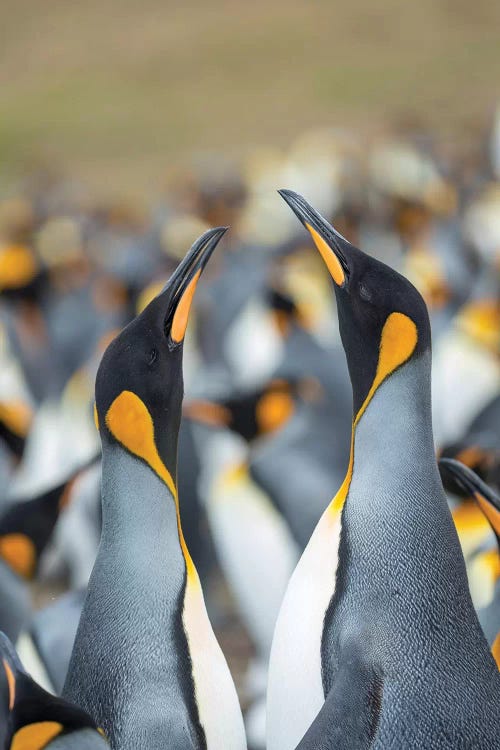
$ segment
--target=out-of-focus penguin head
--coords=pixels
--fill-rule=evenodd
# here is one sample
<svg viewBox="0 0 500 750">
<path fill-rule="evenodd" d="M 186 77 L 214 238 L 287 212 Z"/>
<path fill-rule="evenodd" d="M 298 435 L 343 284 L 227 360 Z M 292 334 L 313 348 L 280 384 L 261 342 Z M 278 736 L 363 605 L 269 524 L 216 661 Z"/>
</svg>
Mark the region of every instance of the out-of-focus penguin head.
<svg viewBox="0 0 500 750">
<path fill-rule="evenodd" d="M 4 633 L 0 631 L 0 748 L 30 748 L 30 750 L 40 750 L 50 744 L 52 740 L 63 734 L 70 734 L 81 729 L 90 729 L 104 736 L 87 713 L 74 705 L 45 691 L 26 673 L 10 641 Z"/>
<path fill-rule="evenodd" d="M 109 345 L 104 355 L 97 374 L 95 416 L 103 444 L 118 443 L 131 453 L 145 460 L 158 472 L 161 462 L 175 479 L 176 469 L 177 435 L 181 417 L 181 407 L 183 394 L 182 359 L 183 344 L 191 303 L 199 277 L 226 228 L 216 228 L 208 231 L 197 240 L 173 274 L 163 290 Z"/>
<path fill-rule="evenodd" d="M 194 398 L 184 404 L 183 413 L 188 419 L 213 427 L 225 427 L 241 436 L 248 442 L 274 433 L 284 427 L 295 412 L 297 400 L 307 393 L 307 388 L 320 387 L 313 379 L 288 380 L 278 377 L 255 389 L 237 392 L 218 398 L 207 399 L 203 398 Z"/>
<path fill-rule="evenodd" d="M 473 497 L 489 523 L 497 538 L 498 543 L 500 548 L 500 498 L 495 491 L 484 482 L 479 476 L 463 463 L 454 459 L 446 458 L 441 458 L 439 462 L 439 467 L 444 480 L 447 476 L 451 477 L 466 496 Z"/>
<path fill-rule="evenodd" d="M 346 240 L 316 211 L 299 194 L 283 189 L 281 195 L 310 233 L 333 279 L 337 301 L 340 333 L 347 358 L 354 396 L 354 414 L 358 412 L 366 400 L 389 374 L 411 358 L 430 348 L 431 343 L 429 317 L 424 300 L 416 289 L 408 280 L 386 265 L 364 253 Z"/>
</svg>

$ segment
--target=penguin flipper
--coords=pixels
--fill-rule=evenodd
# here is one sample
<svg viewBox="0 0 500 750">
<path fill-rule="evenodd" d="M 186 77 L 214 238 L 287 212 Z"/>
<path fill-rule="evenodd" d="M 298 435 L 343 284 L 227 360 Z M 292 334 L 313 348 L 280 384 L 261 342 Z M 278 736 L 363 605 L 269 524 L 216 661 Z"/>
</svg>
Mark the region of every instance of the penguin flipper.
<svg viewBox="0 0 500 750">
<path fill-rule="evenodd" d="M 342 660 L 331 688 L 321 710 L 295 750 L 350 750 L 354 747 L 358 750 L 367 750 L 371 747 L 378 729 L 383 689 L 383 680 L 373 666 L 362 664 L 357 657 Z"/>
</svg>

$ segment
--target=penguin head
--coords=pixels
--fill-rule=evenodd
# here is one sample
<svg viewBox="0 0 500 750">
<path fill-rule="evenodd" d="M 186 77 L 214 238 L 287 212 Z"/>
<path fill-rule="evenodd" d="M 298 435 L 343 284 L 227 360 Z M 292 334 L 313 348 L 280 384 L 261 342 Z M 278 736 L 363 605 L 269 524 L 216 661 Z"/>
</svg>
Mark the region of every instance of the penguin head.
<svg viewBox="0 0 500 750">
<path fill-rule="evenodd" d="M 265 297 L 275 326 L 281 338 L 286 339 L 290 332 L 295 328 L 307 328 L 306 322 L 296 301 L 286 292 L 276 285 L 270 285 L 265 292 Z"/>
<path fill-rule="evenodd" d="M 183 411 L 184 416 L 198 423 L 217 428 L 225 427 L 241 436 L 246 442 L 251 442 L 261 437 L 275 433 L 283 427 L 295 413 L 297 402 L 312 381 L 306 379 L 292 380 L 277 377 L 257 388 L 234 393 L 219 399 L 194 398 L 184 404 Z"/>
<path fill-rule="evenodd" d="M 41 750 L 56 737 L 69 734 L 82 729 L 91 729 L 103 736 L 90 716 L 78 707 L 61 698 L 52 695 L 39 686 L 25 671 L 12 644 L 5 634 L 0 631 L 0 747 L 5 749 L 26 748 L 33 750 Z"/>
<path fill-rule="evenodd" d="M 311 235 L 333 279 L 337 302 L 340 332 L 347 359 L 353 390 L 355 415 L 387 376 L 404 363 L 430 348 L 431 342 L 429 316 L 424 300 L 414 286 L 405 278 L 388 266 L 358 249 L 341 235 L 301 196 L 289 190 L 279 190 L 281 195 Z"/>
<path fill-rule="evenodd" d="M 439 468 L 444 481 L 449 475 L 462 490 L 465 495 L 473 497 L 489 523 L 496 536 L 499 547 L 500 547 L 500 498 L 495 491 L 484 482 L 477 474 L 464 464 L 454 459 L 446 458 L 439 459 Z"/>
<path fill-rule="evenodd" d="M 166 470 L 174 477 L 176 472 L 177 440 L 183 394 L 182 361 L 183 344 L 191 302 L 200 276 L 213 251 L 227 228 L 216 228 L 206 232 L 197 240 L 176 269 L 162 291 L 110 344 L 104 354 L 96 378 L 95 418 L 104 447 L 119 444 L 131 453 L 143 459 L 159 474 Z"/>
<path fill-rule="evenodd" d="M 500 452 L 495 448 L 489 434 L 484 440 L 480 437 L 476 440 L 468 435 L 452 443 L 444 445 L 439 452 L 439 457 L 445 459 L 454 459 L 469 468 L 485 482 L 491 482 L 491 478 L 495 473 L 496 468 L 500 460 Z M 462 483 L 458 483 L 451 472 L 446 471 L 442 477 L 445 489 L 459 497 L 470 497 L 470 493 L 467 487 Z"/>
<path fill-rule="evenodd" d="M 90 459 L 88 463 L 73 471 L 66 480 L 46 489 L 34 496 L 18 498 L 0 516 L 0 558 L 19 576 L 27 580 L 34 579 L 41 556 L 51 538 L 60 513 L 70 501 L 73 487 L 80 473 L 100 459 L 100 453 Z"/>
</svg>

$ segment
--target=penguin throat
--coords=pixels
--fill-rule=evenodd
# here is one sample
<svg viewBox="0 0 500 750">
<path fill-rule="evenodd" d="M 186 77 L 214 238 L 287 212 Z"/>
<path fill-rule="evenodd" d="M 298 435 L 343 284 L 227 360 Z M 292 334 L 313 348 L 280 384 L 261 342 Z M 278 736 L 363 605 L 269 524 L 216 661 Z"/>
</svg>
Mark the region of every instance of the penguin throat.
<svg viewBox="0 0 500 750">
<path fill-rule="evenodd" d="M 337 494 L 333 499 L 329 508 L 335 517 L 342 509 L 347 497 L 352 479 L 354 465 L 355 441 L 356 428 L 380 386 L 393 373 L 410 359 L 416 349 L 418 341 L 418 331 L 414 321 L 402 313 L 394 312 L 389 315 L 382 329 L 377 368 L 373 382 L 365 399 L 354 418 L 351 436 L 351 445 L 348 469 L 343 482 Z"/>
</svg>

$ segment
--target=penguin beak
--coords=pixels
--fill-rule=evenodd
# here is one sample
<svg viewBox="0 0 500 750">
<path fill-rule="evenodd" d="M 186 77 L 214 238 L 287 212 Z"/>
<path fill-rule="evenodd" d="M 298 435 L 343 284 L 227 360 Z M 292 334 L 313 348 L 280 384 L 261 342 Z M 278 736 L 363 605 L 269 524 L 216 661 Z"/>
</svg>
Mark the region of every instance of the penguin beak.
<svg viewBox="0 0 500 750">
<path fill-rule="evenodd" d="M 461 487 L 470 495 L 474 497 L 498 537 L 500 537 L 500 497 L 470 469 L 455 459 L 443 458 L 439 461 L 439 468 L 448 472 Z"/>
<path fill-rule="evenodd" d="M 279 193 L 311 235 L 313 240 L 323 259 L 336 285 L 343 288 L 348 281 L 351 269 L 348 260 L 348 255 L 351 244 L 339 233 L 300 195 L 290 190 L 281 189 Z"/>
<path fill-rule="evenodd" d="M 165 321 L 165 331 L 174 344 L 182 342 L 186 331 L 190 309 L 198 281 L 215 248 L 229 227 L 219 227 L 207 231 L 195 242 L 175 271 L 160 296 L 168 293 L 169 301 L 167 315 Z"/>
<path fill-rule="evenodd" d="M 16 682 L 14 673 L 10 665 L 6 659 L 3 659 L 2 662 L 7 681 L 9 697 L 9 701 L 8 705 L 10 712 L 14 707 L 15 702 Z"/>
</svg>

